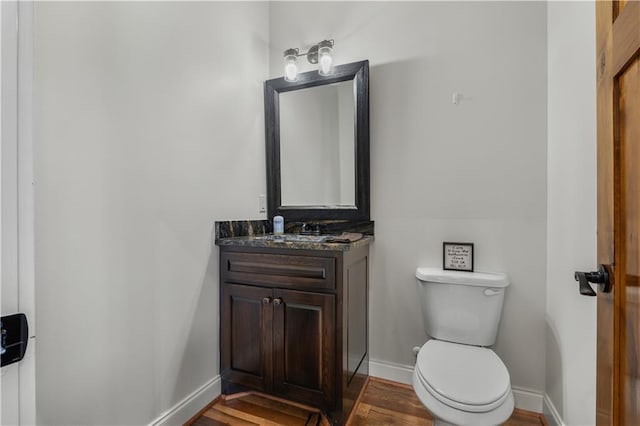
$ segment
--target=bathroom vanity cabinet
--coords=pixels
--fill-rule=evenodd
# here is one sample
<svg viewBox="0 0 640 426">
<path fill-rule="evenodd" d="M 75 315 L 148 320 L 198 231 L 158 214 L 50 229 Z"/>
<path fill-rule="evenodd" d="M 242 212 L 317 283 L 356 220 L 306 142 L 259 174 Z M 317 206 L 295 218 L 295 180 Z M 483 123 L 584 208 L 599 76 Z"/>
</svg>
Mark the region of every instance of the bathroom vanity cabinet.
<svg viewBox="0 0 640 426">
<path fill-rule="evenodd" d="M 249 390 L 256 390 L 317 407 L 323 410 L 336 425 L 344 423 L 368 375 L 368 240 L 356 244 L 318 244 L 315 250 L 308 245 L 283 244 L 279 247 L 261 247 L 225 245 L 220 246 L 221 364 L 222 389 L 225 394 Z"/>
</svg>

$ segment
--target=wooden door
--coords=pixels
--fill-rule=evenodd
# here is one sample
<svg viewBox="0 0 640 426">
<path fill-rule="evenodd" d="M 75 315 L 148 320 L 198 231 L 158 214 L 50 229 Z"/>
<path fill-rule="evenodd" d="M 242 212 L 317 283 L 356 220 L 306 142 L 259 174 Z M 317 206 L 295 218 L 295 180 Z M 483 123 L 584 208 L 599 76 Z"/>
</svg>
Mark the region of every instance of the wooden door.
<svg viewBox="0 0 640 426">
<path fill-rule="evenodd" d="M 640 337 L 639 323 L 640 309 L 640 52 L 640 3 L 636 1 L 597 1 L 596 16 L 598 123 L 598 261 L 609 269 L 613 287 L 612 293 L 598 293 L 597 393 L 596 419 L 598 425 L 640 425 L 640 377 L 639 373 Z"/>
<path fill-rule="evenodd" d="M 335 371 L 335 295 L 276 289 L 274 293 L 273 307 L 274 335 L 274 390 L 282 396 L 330 410 L 335 403 L 335 386 L 336 382 Z"/>
<path fill-rule="evenodd" d="M 220 321 L 221 351 L 221 374 L 224 388 L 226 382 L 248 387 L 257 390 L 270 391 L 272 382 L 272 289 L 223 283 L 221 291 L 221 317 Z"/>
</svg>

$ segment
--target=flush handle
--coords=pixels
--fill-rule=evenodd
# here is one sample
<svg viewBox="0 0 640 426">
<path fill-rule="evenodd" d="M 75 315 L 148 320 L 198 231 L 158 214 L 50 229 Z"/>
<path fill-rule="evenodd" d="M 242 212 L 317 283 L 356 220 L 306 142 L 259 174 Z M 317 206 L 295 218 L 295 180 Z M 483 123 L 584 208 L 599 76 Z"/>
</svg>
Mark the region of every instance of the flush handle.
<svg viewBox="0 0 640 426">
<path fill-rule="evenodd" d="M 596 296 L 596 293 L 589 283 L 598 284 L 601 292 L 607 293 L 611 291 L 611 286 L 608 271 L 604 265 L 599 265 L 598 270 L 594 272 L 585 272 L 575 271 L 574 276 L 575 280 L 579 282 L 579 291 L 581 295 L 590 296 Z"/>
<path fill-rule="evenodd" d="M 484 291 L 484 295 L 487 296 L 496 296 L 502 293 L 502 290 L 499 289 L 487 288 Z"/>
</svg>

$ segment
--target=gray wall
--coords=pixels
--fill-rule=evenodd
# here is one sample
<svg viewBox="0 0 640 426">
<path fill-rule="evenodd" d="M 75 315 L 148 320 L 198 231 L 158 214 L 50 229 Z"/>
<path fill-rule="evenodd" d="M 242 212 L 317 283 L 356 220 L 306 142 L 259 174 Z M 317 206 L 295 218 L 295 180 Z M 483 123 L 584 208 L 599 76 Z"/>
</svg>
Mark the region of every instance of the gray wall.
<svg viewBox="0 0 640 426">
<path fill-rule="evenodd" d="M 423 344 L 426 339 L 417 301 L 414 274 L 416 266 L 441 266 L 443 241 L 475 241 L 477 270 L 507 272 L 511 278 L 496 350 L 509 368 L 513 386 L 545 391 L 546 148 L 547 90 L 546 3 L 454 2 L 381 3 L 277 2 L 270 6 L 271 77 L 282 76 L 282 51 L 290 47 L 305 49 L 324 38 L 334 38 L 336 64 L 369 59 L 371 67 L 371 157 L 372 218 L 377 222 L 372 261 L 370 356 L 375 360 L 404 365 L 414 364 L 411 347 Z M 451 104 L 453 92 L 461 92 L 467 98 L 458 105 Z M 302 60 L 302 71 L 313 68 Z"/>
<path fill-rule="evenodd" d="M 595 424 L 596 322 L 596 299 L 580 296 L 572 273 L 577 270 L 593 270 L 596 264 L 596 174 L 595 11 L 594 2 L 550 2 L 548 6 L 549 74 L 548 99 L 548 188 L 547 289 L 546 314 L 547 321 L 546 391 L 551 401 L 567 425 L 582 425 Z"/>
<path fill-rule="evenodd" d="M 579 297 L 569 274 L 575 269 L 591 269 L 595 263 L 595 218 L 586 211 L 595 212 L 593 76 L 593 53 L 593 3 L 550 4 L 547 50 L 547 4 L 521 2 L 329 3 L 36 3 L 35 97 L 36 295 L 38 326 L 37 388 L 39 424 L 147 424 L 218 374 L 217 261 L 210 235 L 214 219 L 257 218 L 257 195 L 264 192 L 263 79 L 282 75 L 282 51 L 288 47 L 305 48 L 324 38 L 336 39 L 336 63 L 371 60 L 372 216 L 376 223 L 371 296 L 371 356 L 379 362 L 412 365 L 411 348 L 425 341 L 415 294 L 414 267 L 440 265 L 442 240 L 475 241 L 477 269 L 506 271 L 512 278 L 496 350 L 509 366 L 513 385 L 547 393 L 568 424 L 591 424 L 594 378 L 595 336 L 581 324 L 595 321 L 593 301 Z M 466 97 L 458 106 L 451 103 L 453 91 Z"/>
<path fill-rule="evenodd" d="M 36 297 L 38 329 L 37 371 L 37 424 L 148 424 L 218 374 L 218 296 L 216 251 L 212 246 L 211 232 L 214 220 L 255 217 L 258 194 L 264 193 L 265 182 L 262 83 L 268 73 L 268 3 L 113 3 L 48 2 L 35 4 L 35 147 Z"/>
</svg>

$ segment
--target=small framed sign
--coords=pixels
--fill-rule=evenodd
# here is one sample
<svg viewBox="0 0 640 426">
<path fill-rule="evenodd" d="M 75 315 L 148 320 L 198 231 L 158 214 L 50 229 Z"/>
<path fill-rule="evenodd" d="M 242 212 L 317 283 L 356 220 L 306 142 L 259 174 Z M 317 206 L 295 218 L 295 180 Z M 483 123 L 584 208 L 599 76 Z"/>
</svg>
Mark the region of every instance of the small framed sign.
<svg viewBox="0 0 640 426">
<path fill-rule="evenodd" d="M 447 242 L 443 242 L 443 270 L 450 270 L 474 272 L 474 255 L 473 251 L 474 247 L 474 243 Z"/>
</svg>

